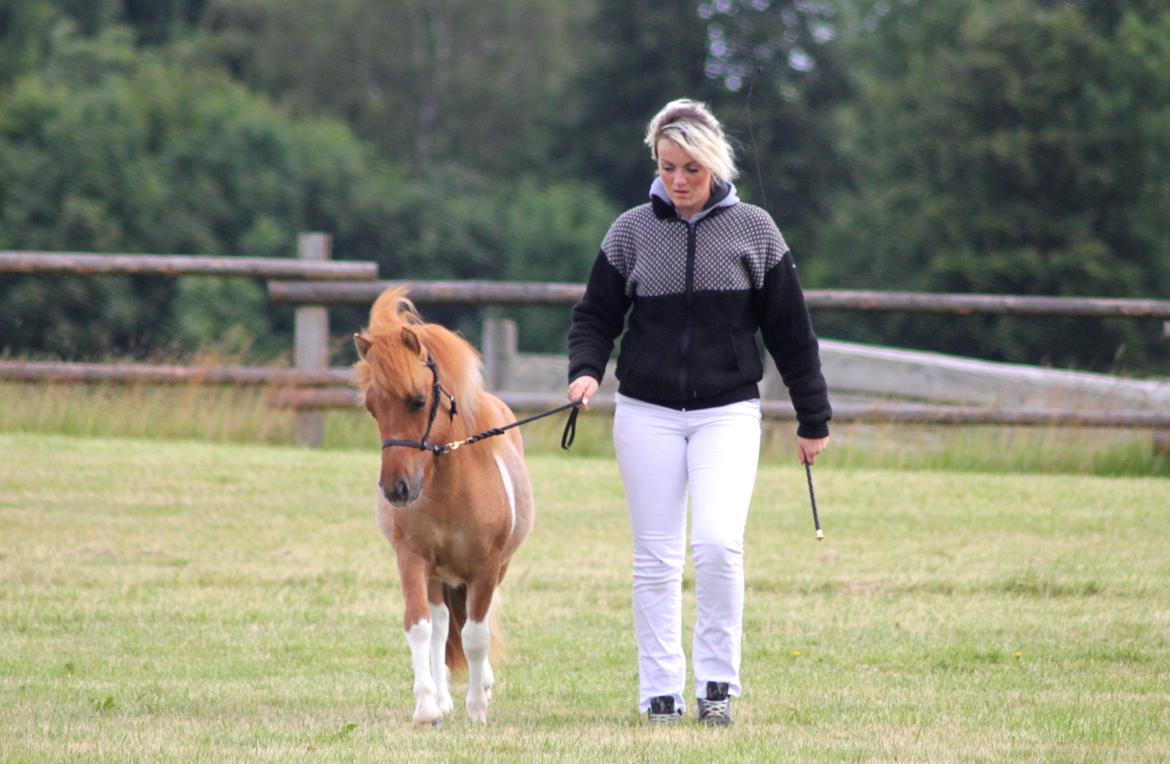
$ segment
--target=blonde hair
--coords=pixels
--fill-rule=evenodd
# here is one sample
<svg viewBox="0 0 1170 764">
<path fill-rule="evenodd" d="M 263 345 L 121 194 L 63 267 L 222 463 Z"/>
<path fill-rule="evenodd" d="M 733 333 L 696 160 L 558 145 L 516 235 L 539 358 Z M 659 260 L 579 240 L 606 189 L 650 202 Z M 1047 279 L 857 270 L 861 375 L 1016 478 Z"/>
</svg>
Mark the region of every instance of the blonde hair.
<svg viewBox="0 0 1170 764">
<path fill-rule="evenodd" d="M 669 138 L 712 173 L 714 180 L 725 183 L 733 180 L 739 175 L 734 160 L 734 152 L 724 133 L 722 126 L 703 103 L 687 99 L 678 99 L 667 103 L 649 123 L 644 143 L 649 147 L 652 159 L 657 162 L 657 144 L 661 138 Z"/>
</svg>

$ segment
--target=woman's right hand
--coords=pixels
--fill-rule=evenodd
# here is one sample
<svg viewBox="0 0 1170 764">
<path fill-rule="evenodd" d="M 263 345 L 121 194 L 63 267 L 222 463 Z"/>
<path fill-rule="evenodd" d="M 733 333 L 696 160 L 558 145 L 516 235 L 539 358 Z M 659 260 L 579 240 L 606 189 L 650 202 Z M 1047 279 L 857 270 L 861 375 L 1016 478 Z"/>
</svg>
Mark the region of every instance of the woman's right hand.
<svg viewBox="0 0 1170 764">
<path fill-rule="evenodd" d="M 590 401 L 596 393 L 599 387 L 599 381 L 591 376 L 582 376 L 573 380 L 568 387 L 567 398 L 571 401 L 579 401 L 578 408 L 584 410 L 588 410 Z"/>
</svg>

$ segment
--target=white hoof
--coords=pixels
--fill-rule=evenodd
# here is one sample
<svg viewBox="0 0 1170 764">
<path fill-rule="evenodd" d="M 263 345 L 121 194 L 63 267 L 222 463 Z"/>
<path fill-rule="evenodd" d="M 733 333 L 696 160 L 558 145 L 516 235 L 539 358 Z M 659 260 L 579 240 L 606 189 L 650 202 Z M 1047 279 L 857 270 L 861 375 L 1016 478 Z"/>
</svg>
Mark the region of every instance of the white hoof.
<svg viewBox="0 0 1170 764">
<path fill-rule="evenodd" d="M 418 697 L 416 707 L 412 719 L 415 724 L 424 725 L 435 724 L 442 720 L 442 713 L 433 693 L 426 693 Z"/>
<path fill-rule="evenodd" d="M 474 698 L 469 694 L 466 703 L 466 709 L 470 720 L 473 722 L 486 724 L 487 718 L 487 696 L 480 693 L 480 697 Z"/>
</svg>

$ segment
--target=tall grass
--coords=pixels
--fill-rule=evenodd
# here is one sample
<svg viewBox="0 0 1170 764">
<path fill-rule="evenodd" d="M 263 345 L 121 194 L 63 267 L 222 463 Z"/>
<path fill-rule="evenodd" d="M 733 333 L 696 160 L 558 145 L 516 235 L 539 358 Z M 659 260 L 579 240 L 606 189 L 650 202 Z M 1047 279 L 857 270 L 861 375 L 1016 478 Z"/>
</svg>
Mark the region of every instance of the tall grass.
<svg viewBox="0 0 1170 764">
<path fill-rule="evenodd" d="M 271 407 L 269 390 L 256 388 L 185 385 L 84 385 L 0 383 L 0 431 L 53 433 L 90 437 L 124 437 L 203 440 L 223 443 L 292 444 L 295 437 L 295 413 Z M 971 426 L 857 425 L 834 425 L 830 450 L 823 463 L 840 469 L 928 469 L 1009 473 L 1051 473 L 1170 476 L 1170 454 L 1155 452 L 1151 432 L 1140 430 Z M 369 449 L 377 446 L 376 433 L 364 410 L 326 412 L 324 448 L 329 449 Z M 574 450 L 581 455 L 612 457 L 609 417 L 590 412 L 580 417 Z M 761 456 L 766 463 L 782 463 L 795 458 L 791 422 L 766 423 Z M 528 449 L 536 454 L 557 451 L 564 419 L 552 418 L 528 425 L 525 438 Z"/>
</svg>

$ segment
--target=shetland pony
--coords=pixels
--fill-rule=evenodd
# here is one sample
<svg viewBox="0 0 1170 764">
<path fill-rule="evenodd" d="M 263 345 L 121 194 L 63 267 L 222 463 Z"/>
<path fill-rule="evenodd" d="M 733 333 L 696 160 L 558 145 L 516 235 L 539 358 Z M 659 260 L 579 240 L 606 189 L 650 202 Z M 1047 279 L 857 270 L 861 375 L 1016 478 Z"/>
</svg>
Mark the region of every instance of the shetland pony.
<svg viewBox="0 0 1170 764">
<path fill-rule="evenodd" d="M 511 557 L 530 531 L 534 516 L 533 497 L 518 429 L 448 453 L 434 447 L 516 421 L 512 411 L 496 397 L 484 392 L 480 356 L 468 342 L 440 325 L 425 323 L 400 287 L 385 291 L 372 306 L 368 328 L 353 337 L 360 358 L 355 368 L 366 408 L 375 420 L 383 443 L 376 504 L 377 523 L 395 550 L 405 606 L 404 628 L 414 670 L 415 724 L 438 724 L 453 708 L 449 687 L 450 673 L 468 667 L 467 713 L 473 721 L 485 722 L 493 681 L 489 652 L 493 639 L 488 617 L 494 592 L 504 577 Z"/>
</svg>

